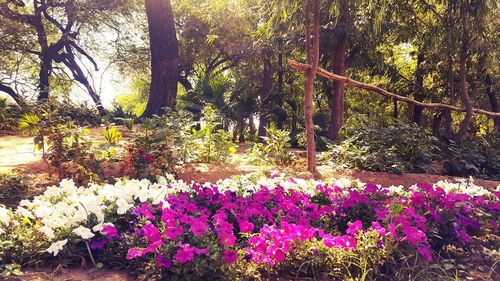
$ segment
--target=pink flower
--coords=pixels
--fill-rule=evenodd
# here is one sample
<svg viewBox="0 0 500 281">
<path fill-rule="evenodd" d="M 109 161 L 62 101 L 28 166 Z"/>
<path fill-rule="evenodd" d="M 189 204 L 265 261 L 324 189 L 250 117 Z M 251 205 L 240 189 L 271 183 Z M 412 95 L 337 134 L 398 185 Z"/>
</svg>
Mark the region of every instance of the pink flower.
<svg viewBox="0 0 500 281">
<path fill-rule="evenodd" d="M 231 264 L 232 264 L 237 260 L 238 256 L 236 251 L 232 251 L 226 250 L 223 253 L 223 259 L 226 263 Z"/>
<path fill-rule="evenodd" d="M 114 226 L 110 225 L 105 225 L 101 231 L 101 233 L 107 236 L 107 238 L 111 240 L 112 239 L 116 237 L 118 237 L 118 232 L 116 228 Z"/>
<path fill-rule="evenodd" d="M 205 223 L 204 223 L 200 220 L 194 220 L 191 224 L 190 230 L 191 230 L 196 237 L 198 237 L 202 235 L 206 230 L 207 228 Z"/>
<path fill-rule="evenodd" d="M 220 232 L 219 235 L 218 235 L 221 242 L 224 246 L 230 246 L 230 247 L 235 245 L 236 241 L 236 237 L 231 233 L 225 232 Z"/>
<path fill-rule="evenodd" d="M 194 250 L 190 249 L 191 248 L 185 249 L 186 248 L 182 248 L 178 250 L 175 256 L 176 261 L 182 264 L 186 263 L 194 259 Z"/>
<path fill-rule="evenodd" d="M 103 249 L 108 242 L 108 241 L 109 240 L 103 239 L 99 241 L 95 241 L 91 242 L 91 246 L 90 244 L 91 249 Z"/>
<path fill-rule="evenodd" d="M 174 226 L 172 227 L 168 227 L 165 229 L 165 233 L 168 237 L 169 239 L 174 240 L 177 238 L 182 234 L 183 234 L 184 230 L 182 227 L 178 226 Z"/>
<path fill-rule="evenodd" d="M 147 224 L 142 227 L 142 229 L 143 235 L 147 238 L 150 243 L 154 243 L 162 240 L 159 230 L 152 224 Z"/>
<path fill-rule="evenodd" d="M 363 226 L 361 221 L 359 220 L 357 220 L 353 223 L 348 224 L 348 228 L 346 232 L 347 234 L 351 235 L 355 235 L 361 230 Z"/>
<path fill-rule="evenodd" d="M 152 206 L 148 204 L 142 204 L 132 210 L 132 214 L 139 216 L 142 216 L 149 219 L 150 220 L 154 221 L 156 219 L 154 215 L 152 214 L 154 210 Z"/>
<path fill-rule="evenodd" d="M 130 260 L 134 259 L 138 257 L 142 257 L 143 255 L 143 251 L 135 248 L 130 248 L 132 249 L 128 249 L 126 260 Z"/>
<path fill-rule="evenodd" d="M 431 262 L 433 259 L 431 252 L 430 252 L 428 247 L 423 245 L 419 245 L 417 248 L 417 251 L 426 261 Z"/>
<path fill-rule="evenodd" d="M 158 256 L 157 254 L 155 265 L 160 268 L 170 269 L 172 266 L 172 260 L 169 259 L 164 257 L 163 255 L 159 254 Z"/>
<path fill-rule="evenodd" d="M 240 231 L 242 233 L 252 233 L 254 229 L 254 224 L 251 223 L 247 221 L 243 221 L 239 223 Z"/>
<path fill-rule="evenodd" d="M 380 225 L 381 224 L 375 221 L 373 223 L 372 221 L 372 226 L 376 232 L 378 232 L 381 236 L 385 236 L 386 234 L 386 229 Z"/>
</svg>

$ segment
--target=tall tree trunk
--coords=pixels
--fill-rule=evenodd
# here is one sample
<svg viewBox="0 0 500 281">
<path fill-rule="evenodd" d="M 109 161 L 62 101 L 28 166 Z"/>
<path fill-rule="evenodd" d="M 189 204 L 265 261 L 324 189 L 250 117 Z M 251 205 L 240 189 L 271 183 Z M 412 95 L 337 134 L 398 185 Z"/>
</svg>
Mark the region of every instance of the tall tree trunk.
<svg viewBox="0 0 500 281">
<path fill-rule="evenodd" d="M 455 86 L 453 64 L 453 37 L 454 33 L 452 28 L 453 26 L 452 22 L 453 4 L 453 0 L 448 0 L 448 5 L 444 22 L 447 40 L 447 79 L 446 77 L 447 83 L 446 92 L 445 96 L 449 97 L 451 105 L 455 105 Z M 453 128 L 452 124 L 453 120 L 452 117 L 451 110 L 444 110 L 443 113 L 444 128 L 443 135 L 448 138 L 453 138 Z"/>
<path fill-rule="evenodd" d="M 487 75 L 486 73 L 484 81 L 485 86 L 486 94 L 489 100 L 490 105 L 493 112 L 500 112 L 500 108 L 496 94 L 493 90 L 493 85 L 491 77 L 488 73 Z M 496 117 L 495 119 L 494 117 L 494 132 L 500 132 L 500 117 Z"/>
<path fill-rule="evenodd" d="M 260 93 L 259 121 L 258 134 L 258 141 L 262 143 L 265 139 L 261 138 L 266 136 L 266 128 L 268 119 L 269 111 L 269 97 L 272 87 L 272 70 L 271 59 L 269 51 L 263 51 L 263 66 L 262 87 Z"/>
<path fill-rule="evenodd" d="M 151 56 L 151 82 L 149 98 L 146 108 L 142 116 L 147 117 L 164 114 L 164 107 L 175 108 L 177 91 L 177 85 L 179 74 L 179 49 L 172 8 L 169 0 L 146 0 L 145 5 L 148 22 Z"/>
<path fill-rule="evenodd" d="M 238 142 L 241 143 L 245 143 L 245 134 L 244 136 L 245 128 L 245 124 L 244 119 L 242 119 L 240 120 L 239 131 L 239 137 Z"/>
<path fill-rule="evenodd" d="M 254 117 L 252 114 L 249 118 L 249 134 L 252 139 L 255 136 L 256 130 L 255 126 Z"/>
<path fill-rule="evenodd" d="M 423 81 L 424 83 L 424 72 L 422 68 L 423 63 L 425 58 L 422 50 L 419 51 L 417 58 L 417 65 L 415 73 L 415 84 L 416 88 L 415 97 L 414 97 L 416 101 L 423 102 L 425 97 L 425 93 L 423 92 L 424 88 Z M 411 121 L 417 125 L 422 127 L 422 119 L 423 107 L 413 106 L 413 111 Z"/>
<path fill-rule="evenodd" d="M 38 86 L 39 94 L 37 100 L 39 101 L 43 101 L 48 100 L 49 96 L 50 83 L 50 79 L 52 71 L 52 59 L 47 55 L 43 55 L 42 53 L 41 57 L 39 75 L 39 82 Z"/>
<path fill-rule="evenodd" d="M 442 120 L 444 115 L 442 111 L 440 112 L 435 113 L 432 124 L 432 133 L 436 136 L 438 136 L 440 133 L 440 129 Z"/>
<path fill-rule="evenodd" d="M 460 141 L 464 138 L 471 123 L 473 115 L 473 106 L 468 93 L 467 72 L 466 64 L 468 57 L 469 37 L 467 27 L 468 16 L 467 7 L 467 3 L 462 3 L 460 9 L 460 14 L 462 22 L 462 40 L 460 49 L 459 60 L 460 93 L 461 97 L 462 104 L 466 109 L 466 115 L 460 124 L 459 129 L 455 137 L 455 141 Z"/>
<path fill-rule="evenodd" d="M 280 107 L 281 108 L 283 107 L 284 89 L 284 76 L 283 55 L 283 49 L 281 40 L 280 39 L 278 49 L 279 47 L 278 54 L 278 69 L 277 73 L 278 79 L 278 93 L 279 93 L 278 97 L 276 101 L 276 106 Z M 283 124 L 285 119 L 280 116 L 277 119 L 277 126 L 278 130 L 283 128 Z"/>
<path fill-rule="evenodd" d="M 307 63 L 312 67 L 307 73 L 307 77 L 305 83 L 304 112 L 305 119 L 307 152 L 308 170 L 312 173 L 317 173 L 316 158 L 315 137 L 313 119 L 313 101 L 314 83 L 319 61 L 319 39 L 320 17 L 320 0 L 308 0 L 306 12 L 307 19 L 306 28 L 306 43 Z"/>
<path fill-rule="evenodd" d="M 398 103 L 397 100 L 394 99 L 393 102 L 393 120 L 396 121 L 399 117 Z"/>
<path fill-rule="evenodd" d="M 340 0 L 340 10 L 339 19 L 336 26 L 336 40 L 334 48 L 333 65 L 333 73 L 345 76 L 346 68 L 347 35 L 347 29 L 348 5 L 347 0 Z M 333 87 L 329 101 L 330 121 L 328 133 L 329 138 L 333 141 L 339 141 L 339 131 L 344 126 L 345 96 L 345 86 L 343 82 L 333 81 Z"/>
</svg>

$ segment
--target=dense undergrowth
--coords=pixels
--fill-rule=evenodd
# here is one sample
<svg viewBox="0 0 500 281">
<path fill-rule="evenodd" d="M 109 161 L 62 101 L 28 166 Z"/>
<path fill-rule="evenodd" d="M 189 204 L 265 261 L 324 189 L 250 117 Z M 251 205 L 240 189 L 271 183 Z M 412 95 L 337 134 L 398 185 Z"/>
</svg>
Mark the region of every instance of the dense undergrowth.
<svg viewBox="0 0 500 281">
<path fill-rule="evenodd" d="M 442 174 L 456 176 L 471 176 L 488 179 L 500 180 L 500 137 L 498 133 L 491 133 L 487 135 L 478 137 L 469 137 L 459 143 L 446 139 L 439 139 L 418 126 L 403 124 L 398 124 L 394 126 L 386 127 L 371 126 L 356 128 L 345 128 L 342 133 L 344 140 L 338 144 L 328 144 L 326 152 L 322 152 L 321 159 L 322 163 L 334 166 L 353 168 L 364 170 L 400 173 L 406 172 Z"/>
<path fill-rule="evenodd" d="M 63 180 L 59 186 L 49 187 L 45 193 L 30 200 L 23 200 L 17 209 L 0 208 L 0 255 L 5 275 L 11 274 L 13 268 L 53 264 L 76 265 L 84 258 L 98 264 L 117 265 L 128 268 L 142 280 L 164 279 L 175 280 L 246 280 L 279 276 L 363 280 L 402 280 L 407 273 L 417 270 L 425 272 L 411 280 L 424 280 L 434 275 L 441 276 L 440 280 L 453 280 L 454 276 L 468 274 L 453 264 L 438 274 L 432 265 L 443 260 L 458 260 L 454 253 L 468 253 L 477 240 L 481 240 L 484 248 L 499 246 L 499 192 L 490 192 L 469 182 L 454 184 L 440 182 L 436 184 L 420 183 L 407 190 L 397 186 L 388 188 L 345 180 L 309 181 L 272 174 L 269 178 L 256 175 L 241 176 L 222 181 L 215 185 L 209 184 L 186 183 L 174 180 L 171 176 L 159 178 L 157 184 L 146 180 L 120 180 L 114 185 L 93 185 L 78 188 L 71 180 Z M 489 252 L 481 262 L 492 267 L 490 274 L 496 274 L 494 263 L 499 253 Z"/>
</svg>

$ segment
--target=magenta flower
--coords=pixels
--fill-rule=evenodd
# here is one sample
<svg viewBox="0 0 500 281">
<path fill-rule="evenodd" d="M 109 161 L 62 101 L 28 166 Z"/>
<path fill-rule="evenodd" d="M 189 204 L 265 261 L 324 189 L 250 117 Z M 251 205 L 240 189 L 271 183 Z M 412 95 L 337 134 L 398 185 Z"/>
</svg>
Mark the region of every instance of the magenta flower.
<svg viewBox="0 0 500 281">
<path fill-rule="evenodd" d="M 150 243 L 154 243 L 162 240 L 159 230 L 152 224 L 147 224 L 142 227 L 142 231 L 143 235 L 147 238 Z"/>
<path fill-rule="evenodd" d="M 175 257 L 176 261 L 182 264 L 186 263 L 194 259 L 194 250 L 190 249 L 179 249 L 176 254 Z"/>
<path fill-rule="evenodd" d="M 240 231 L 242 233 L 252 233 L 254 229 L 254 224 L 247 221 L 243 221 L 239 223 Z"/>
<path fill-rule="evenodd" d="M 198 237 L 205 233 L 207 228 L 205 223 L 198 219 L 195 219 L 191 224 L 190 230 L 193 232 L 194 236 Z"/>
<path fill-rule="evenodd" d="M 118 237 L 118 232 L 116 228 L 114 226 L 110 225 L 105 225 L 101 231 L 102 234 L 106 235 L 108 239 L 112 240 L 113 238 Z"/>
<path fill-rule="evenodd" d="M 417 251 L 426 261 L 431 262 L 433 259 L 432 255 L 428 247 L 427 247 L 423 245 L 419 245 L 417 248 Z"/>
<path fill-rule="evenodd" d="M 167 270 L 171 268 L 172 266 L 172 260 L 169 259 L 164 257 L 164 256 L 160 254 L 156 256 L 156 261 L 155 263 L 156 267 L 167 269 Z"/>
<path fill-rule="evenodd" d="M 135 248 L 132 248 L 128 249 L 126 260 L 130 260 L 134 259 L 138 257 L 142 257 L 143 255 L 143 251 Z"/>
<path fill-rule="evenodd" d="M 108 240 L 104 239 L 97 241 L 92 241 L 90 245 L 91 249 L 103 249 L 108 242 Z"/>
<path fill-rule="evenodd" d="M 385 236 L 386 234 L 386 229 L 380 225 L 381 224 L 375 221 L 373 223 L 372 221 L 372 226 L 375 231 L 378 232 L 381 236 Z"/>
<path fill-rule="evenodd" d="M 348 224 L 348 228 L 346 232 L 347 234 L 352 235 L 356 235 L 357 233 L 361 231 L 363 226 L 361 221 L 359 220 L 357 220 L 353 223 Z"/>
<path fill-rule="evenodd" d="M 168 227 L 165 229 L 165 233 L 169 239 L 174 240 L 178 238 L 182 233 L 183 235 L 184 230 L 182 227 L 178 226 L 174 226 L 172 227 Z"/>
<path fill-rule="evenodd" d="M 223 259 L 226 263 L 231 264 L 232 264 L 237 260 L 238 256 L 236 251 L 232 251 L 226 250 L 223 253 Z"/>
<path fill-rule="evenodd" d="M 153 211 L 154 211 L 153 207 L 149 204 L 143 203 L 145 204 L 142 204 L 132 210 L 132 214 L 139 216 L 141 216 L 147 218 L 152 221 L 153 221 L 156 219 L 154 215 L 153 216 Z"/>
</svg>

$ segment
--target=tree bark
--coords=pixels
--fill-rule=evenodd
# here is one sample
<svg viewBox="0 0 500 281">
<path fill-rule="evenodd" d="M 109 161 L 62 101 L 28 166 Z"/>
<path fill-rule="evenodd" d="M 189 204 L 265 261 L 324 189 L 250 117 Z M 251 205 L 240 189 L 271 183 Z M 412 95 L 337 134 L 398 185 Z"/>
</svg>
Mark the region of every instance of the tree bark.
<svg viewBox="0 0 500 281">
<path fill-rule="evenodd" d="M 424 87 L 423 83 L 424 81 L 424 72 L 422 66 L 425 58 L 422 50 L 418 53 L 417 60 L 417 67 L 415 73 L 415 97 L 414 97 L 416 101 L 423 102 L 425 97 L 425 93 L 423 93 Z M 413 106 L 413 111 L 411 121 L 417 125 L 422 127 L 422 118 L 423 108 L 419 106 Z"/>
<path fill-rule="evenodd" d="M 146 0 L 145 5 L 148 22 L 151 57 L 151 82 L 149 98 L 147 105 L 142 117 L 150 117 L 153 115 L 159 115 L 163 114 L 166 107 L 175 108 L 177 91 L 177 85 L 179 74 L 179 48 L 176 33 L 172 8 L 169 0 Z"/>
<path fill-rule="evenodd" d="M 106 112 L 103 106 L 99 95 L 95 91 L 91 85 L 83 71 L 77 62 L 70 46 L 65 46 L 66 53 L 61 56 L 61 60 L 68 68 L 72 73 L 75 80 L 83 85 L 87 90 L 87 92 L 95 104 L 98 111 L 100 115 L 105 116 Z"/>
<path fill-rule="evenodd" d="M 452 106 L 448 104 L 438 103 L 429 103 L 419 102 L 412 99 L 406 96 L 402 96 L 391 93 L 377 86 L 370 84 L 365 83 L 343 76 L 337 75 L 320 68 L 317 68 L 317 75 L 318 75 L 332 81 L 342 81 L 346 84 L 360 89 L 371 91 L 386 97 L 392 100 L 396 100 L 423 107 L 427 108 L 452 110 L 458 112 L 466 112 L 468 109 L 456 106 Z M 311 68 L 311 65 L 300 63 L 296 61 L 292 60 L 287 60 L 290 67 L 299 71 L 305 72 L 309 72 Z M 500 117 L 500 112 L 495 112 L 487 111 L 482 109 L 472 108 L 472 112 L 475 113 L 480 114 L 491 117 L 491 118 Z"/>
<path fill-rule="evenodd" d="M 462 103 L 466 110 L 466 115 L 460 124 L 459 129 L 454 138 L 456 141 L 460 141 L 464 138 L 467 133 L 468 128 L 471 123 L 473 114 L 473 105 L 468 93 L 467 72 L 466 64 L 468 59 L 469 37 L 467 27 L 467 19 L 468 15 L 466 3 L 462 3 L 460 10 L 460 14 L 462 21 L 462 40 L 460 49 L 459 60 L 460 93 L 461 97 Z"/>
<path fill-rule="evenodd" d="M 496 94 L 493 90 L 493 85 L 491 77 L 489 74 L 486 74 L 484 83 L 485 85 L 486 94 L 488 98 L 491 108 L 492 112 L 500 112 L 500 108 Z M 494 117 L 494 132 L 500 132 L 500 117 L 496 117 L 495 119 Z"/>
<path fill-rule="evenodd" d="M 347 33 L 347 25 L 348 9 L 347 0 L 340 0 L 340 12 L 338 21 L 335 28 L 337 37 L 334 48 L 333 65 L 333 73 L 344 76 L 346 71 Z M 333 87 L 329 101 L 330 121 L 328 133 L 329 138 L 333 141 L 339 141 L 339 131 L 344 125 L 345 103 L 345 84 L 341 81 L 333 81 Z"/>
<path fill-rule="evenodd" d="M 398 103 L 397 100 L 394 99 L 393 102 L 393 117 L 394 121 L 398 119 L 399 117 Z"/>
<path fill-rule="evenodd" d="M 306 26 L 306 44 L 307 62 L 312 66 L 307 73 L 307 77 L 305 83 L 304 110 L 306 133 L 307 156 L 308 164 L 308 171 L 315 173 L 317 172 L 316 161 L 315 137 L 313 119 L 313 101 L 314 83 L 319 61 L 319 42 L 320 14 L 320 0 L 308 0 L 307 3 L 308 6 L 306 10 L 307 21 Z"/>
<path fill-rule="evenodd" d="M 12 97 L 15 102 L 19 105 L 23 105 L 24 103 L 24 99 L 12 88 L 8 86 L 1 83 L 0 84 L 0 92 L 3 92 L 7 94 L 11 97 Z"/>
<path fill-rule="evenodd" d="M 260 93 L 259 121 L 258 134 L 258 141 L 262 143 L 265 139 L 261 138 L 266 136 L 266 128 L 268 119 L 269 111 L 269 97 L 272 87 L 272 68 L 270 55 L 268 51 L 263 51 L 263 66 L 262 87 Z"/>
</svg>

